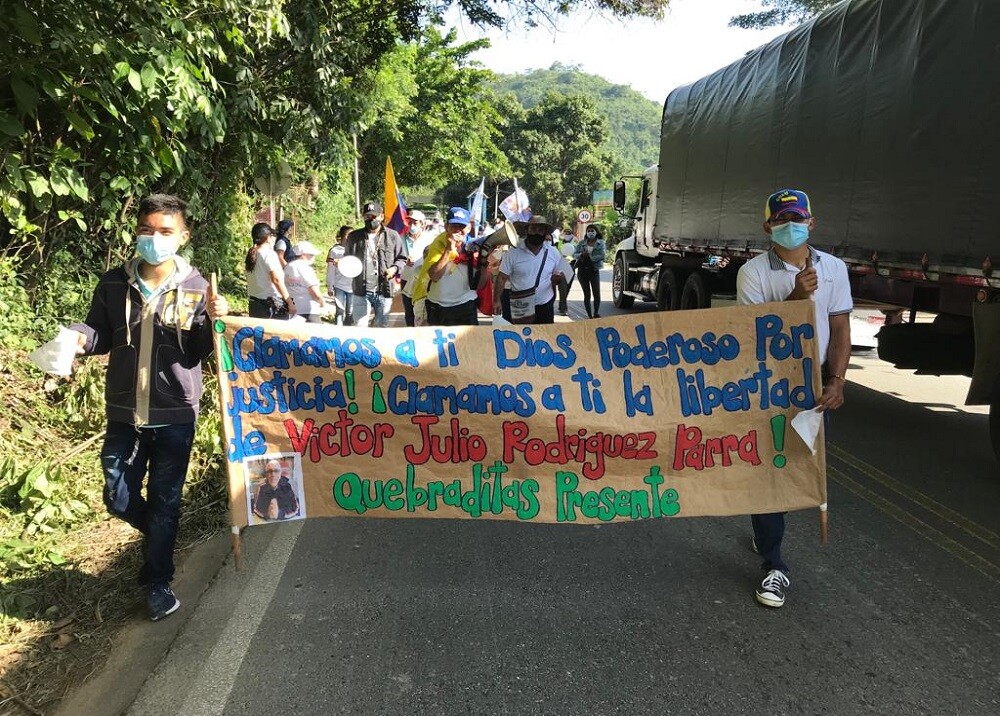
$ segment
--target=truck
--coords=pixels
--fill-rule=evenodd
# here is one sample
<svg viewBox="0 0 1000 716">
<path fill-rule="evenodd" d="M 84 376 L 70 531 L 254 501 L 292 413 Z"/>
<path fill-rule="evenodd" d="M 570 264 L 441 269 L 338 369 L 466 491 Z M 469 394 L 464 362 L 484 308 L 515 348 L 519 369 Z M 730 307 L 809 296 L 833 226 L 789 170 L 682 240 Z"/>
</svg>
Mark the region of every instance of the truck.
<svg viewBox="0 0 1000 716">
<path fill-rule="evenodd" d="M 612 298 L 618 308 L 628 309 L 637 300 L 655 303 L 660 311 L 710 307 L 714 295 L 734 294 L 738 267 L 770 246 L 762 229 L 765 197 L 782 188 L 802 189 L 809 194 L 818 224 L 810 243 L 846 261 L 855 302 L 881 309 L 887 319 L 877 335 L 879 357 L 900 368 L 933 375 L 966 375 L 972 378 L 966 405 L 989 405 L 991 446 L 1000 461 L 1000 278 L 991 261 L 1000 255 L 1000 0 L 846 0 L 713 74 L 671 92 L 664 103 L 658 163 L 638 177 L 624 177 L 615 184 L 615 208 L 624 215 L 627 180 L 641 180 L 632 235 L 617 246 L 613 259 Z M 915 320 L 932 313 L 933 321 Z"/>
</svg>

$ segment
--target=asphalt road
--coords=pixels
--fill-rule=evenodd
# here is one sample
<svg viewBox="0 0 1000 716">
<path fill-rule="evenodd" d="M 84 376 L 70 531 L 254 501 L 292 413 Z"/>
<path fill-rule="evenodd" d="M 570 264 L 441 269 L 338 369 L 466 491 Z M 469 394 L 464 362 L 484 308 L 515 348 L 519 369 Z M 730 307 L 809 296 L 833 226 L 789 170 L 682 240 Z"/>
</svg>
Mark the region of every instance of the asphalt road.
<svg viewBox="0 0 1000 716">
<path fill-rule="evenodd" d="M 759 607 L 753 597 L 760 561 L 749 551 L 749 518 L 659 520 L 597 527 L 534 525 L 490 521 L 323 519 L 246 530 L 245 561 L 239 572 L 227 565 L 194 609 L 182 631 L 128 713 L 133 714 L 602 714 L 770 714 L 991 715 L 1000 714 L 1000 517 L 1000 472 L 988 447 L 986 414 L 961 409 L 962 381 L 905 376 L 864 354 L 852 359 L 846 405 L 836 414 L 828 436 L 831 542 L 819 545 L 817 511 L 790 513 L 785 552 L 793 570 L 788 602 L 779 610 Z M 583 316 L 577 288 L 570 315 Z M 602 315 L 614 314 L 608 285 Z"/>
</svg>

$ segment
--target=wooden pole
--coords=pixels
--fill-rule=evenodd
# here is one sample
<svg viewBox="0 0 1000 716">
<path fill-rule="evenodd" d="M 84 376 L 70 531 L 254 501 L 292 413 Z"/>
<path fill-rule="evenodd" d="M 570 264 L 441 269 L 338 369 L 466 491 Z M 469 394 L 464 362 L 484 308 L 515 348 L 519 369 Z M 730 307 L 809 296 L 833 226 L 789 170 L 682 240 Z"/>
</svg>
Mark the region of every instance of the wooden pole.
<svg viewBox="0 0 1000 716">
<path fill-rule="evenodd" d="M 241 569 L 242 555 L 241 531 L 238 525 L 231 524 L 231 543 L 234 560 L 235 570 Z M 217 374 L 219 382 L 219 409 L 223 419 L 223 427 L 225 423 L 224 393 L 223 384 L 225 379 L 221 365 L 221 357 L 216 353 Z M 212 299 L 218 295 L 218 278 L 216 272 L 211 272 L 210 277 L 210 291 Z M 227 443 L 223 428 L 222 442 L 224 451 Z M 214 341 L 214 325 L 212 326 Z M 228 481 L 228 469 L 227 471 L 227 483 Z"/>
<path fill-rule="evenodd" d="M 820 539 L 821 545 L 826 545 L 828 540 L 828 507 L 827 503 L 820 504 Z"/>
</svg>

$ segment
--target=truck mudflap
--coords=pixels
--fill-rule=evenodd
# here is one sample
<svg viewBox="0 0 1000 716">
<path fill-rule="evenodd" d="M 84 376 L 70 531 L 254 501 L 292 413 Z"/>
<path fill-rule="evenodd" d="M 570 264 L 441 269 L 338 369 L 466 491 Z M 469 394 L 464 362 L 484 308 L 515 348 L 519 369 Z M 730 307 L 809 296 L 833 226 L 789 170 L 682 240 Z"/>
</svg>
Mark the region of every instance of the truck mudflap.
<svg viewBox="0 0 1000 716">
<path fill-rule="evenodd" d="M 974 343 L 972 330 L 956 331 L 953 326 L 944 326 L 936 320 L 932 323 L 897 324 L 883 326 L 877 334 L 879 359 L 895 364 L 896 368 L 937 375 L 971 375 L 974 361 Z"/>
<path fill-rule="evenodd" d="M 1000 404 L 1000 303 L 976 303 L 973 309 L 973 318 L 975 338 L 975 353 L 972 380 L 966 400 L 966 405 L 990 405 L 996 413 Z M 1000 424 L 1000 416 L 996 421 Z"/>
</svg>

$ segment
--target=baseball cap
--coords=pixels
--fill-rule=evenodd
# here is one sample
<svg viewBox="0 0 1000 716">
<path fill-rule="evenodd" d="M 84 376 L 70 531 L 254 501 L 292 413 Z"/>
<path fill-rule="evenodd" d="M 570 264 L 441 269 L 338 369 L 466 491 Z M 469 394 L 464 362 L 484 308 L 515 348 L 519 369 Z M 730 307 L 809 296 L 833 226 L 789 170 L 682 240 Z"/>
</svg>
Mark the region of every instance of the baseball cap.
<svg viewBox="0 0 1000 716">
<path fill-rule="evenodd" d="M 364 204 L 362 210 L 362 215 L 373 214 L 377 215 L 383 213 L 383 208 L 378 202 L 374 201 L 369 201 Z"/>
<path fill-rule="evenodd" d="M 453 224 L 468 225 L 470 222 L 469 213 L 464 207 L 452 207 L 448 210 L 446 223 Z"/>
<path fill-rule="evenodd" d="M 424 213 L 419 210 L 414 210 L 408 213 L 411 220 L 420 221 L 426 221 L 426 217 Z"/>
<path fill-rule="evenodd" d="M 766 202 L 765 211 L 765 221 L 781 214 L 791 212 L 808 219 L 812 216 L 809 198 L 803 191 L 789 189 L 782 189 L 771 195 Z"/>
</svg>

